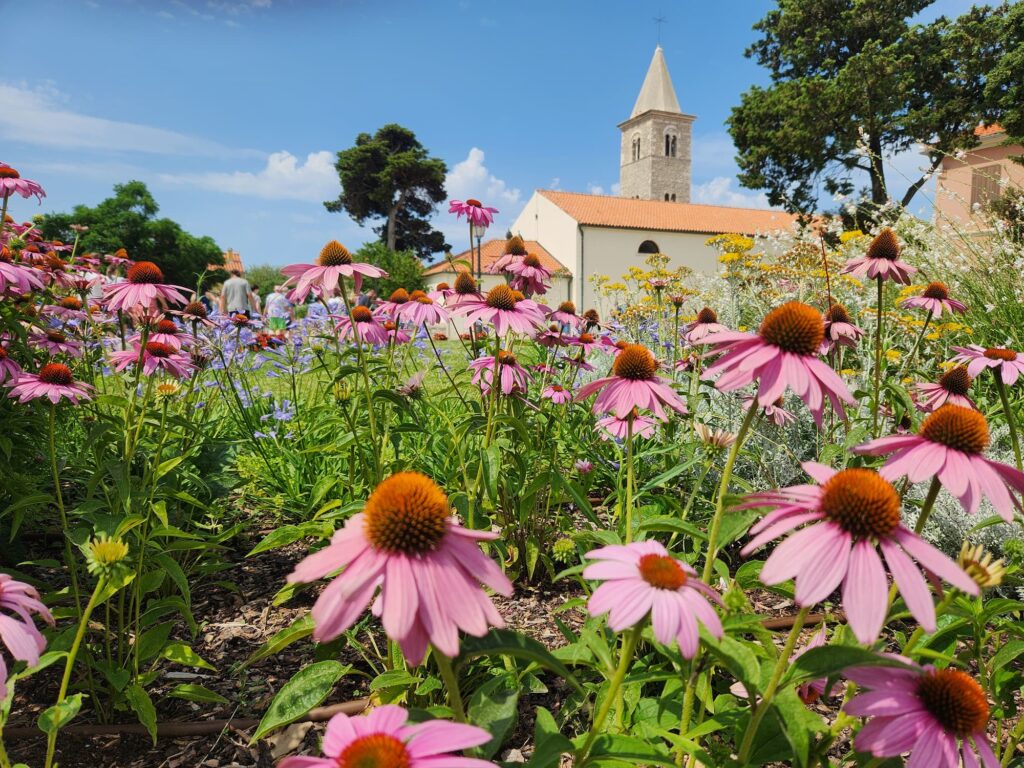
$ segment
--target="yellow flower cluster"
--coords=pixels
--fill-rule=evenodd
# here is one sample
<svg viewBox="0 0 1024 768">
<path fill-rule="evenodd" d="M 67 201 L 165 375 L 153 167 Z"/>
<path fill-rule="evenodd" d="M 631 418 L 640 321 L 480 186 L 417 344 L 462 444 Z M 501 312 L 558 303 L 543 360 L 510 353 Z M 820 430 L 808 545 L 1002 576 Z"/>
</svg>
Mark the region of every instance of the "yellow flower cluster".
<svg viewBox="0 0 1024 768">
<path fill-rule="evenodd" d="M 860 229 L 845 231 L 840 234 L 840 242 L 843 244 L 865 237 L 865 235 Z"/>
</svg>

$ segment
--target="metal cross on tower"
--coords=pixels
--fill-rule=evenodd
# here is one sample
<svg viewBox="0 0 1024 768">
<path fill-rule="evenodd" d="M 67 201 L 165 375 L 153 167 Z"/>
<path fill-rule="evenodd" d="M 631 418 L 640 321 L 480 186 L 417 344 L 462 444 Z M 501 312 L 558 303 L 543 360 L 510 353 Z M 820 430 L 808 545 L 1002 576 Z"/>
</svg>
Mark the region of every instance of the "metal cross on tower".
<svg viewBox="0 0 1024 768">
<path fill-rule="evenodd" d="M 657 29 L 658 45 L 660 46 L 661 39 L 662 25 L 668 22 L 668 19 L 659 12 L 659 15 L 653 18 L 653 21 L 657 24 Z"/>
</svg>

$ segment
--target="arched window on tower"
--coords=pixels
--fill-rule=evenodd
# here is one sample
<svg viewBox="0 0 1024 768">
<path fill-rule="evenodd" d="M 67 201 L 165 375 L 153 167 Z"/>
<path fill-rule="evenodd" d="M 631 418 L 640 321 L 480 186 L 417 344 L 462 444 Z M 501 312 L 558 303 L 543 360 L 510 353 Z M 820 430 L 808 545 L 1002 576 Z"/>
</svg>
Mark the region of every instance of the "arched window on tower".
<svg viewBox="0 0 1024 768">
<path fill-rule="evenodd" d="M 676 201 L 676 195 L 677 194 L 673 193 L 671 195 L 671 201 L 674 202 Z"/>
<path fill-rule="evenodd" d="M 669 156 L 670 154 L 671 137 L 667 133 L 665 136 L 665 156 Z"/>
<path fill-rule="evenodd" d="M 634 137 L 632 143 L 632 160 L 636 161 L 640 159 L 640 153 L 641 141 L 638 135 Z"/>
<path fill-rule="evenodd" d="M 656 242 L 649 240 L 645 240 L 640 245 L 638 249 L 638 254 L 653 254 L 660 253 L 660 250 Z"/>
<path fill-rule="evenodd" d="M 677 151 L 677 136 L 671 136 L 670 149 L 670 157 L 676 157 Z"/>
</svg>

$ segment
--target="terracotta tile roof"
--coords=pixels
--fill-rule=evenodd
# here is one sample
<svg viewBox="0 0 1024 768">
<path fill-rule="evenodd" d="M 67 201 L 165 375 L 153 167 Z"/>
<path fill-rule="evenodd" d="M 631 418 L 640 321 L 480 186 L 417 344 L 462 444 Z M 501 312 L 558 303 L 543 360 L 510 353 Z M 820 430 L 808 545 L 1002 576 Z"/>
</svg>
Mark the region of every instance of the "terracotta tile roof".
<svg viewBox="0 0 1024 768">
<path fill-rule="evenodd" d="M 553 274 L 559 273 L 569 274 L 568 269 L 550 254 L 539 242 L 531 240 L 524 240 L 527 252 L 538 256 L 542 265 Z M 505 253 L 506 239 L 497 238 L 482 242 L 481 249 L 482 268 L 485 272 L 488 266 L 493 263 Z M 446 259 L 427 267 L 424 271 L 424 275 L 434 275 L 444 273 L 452 273 L 452 267 Z M 468 250 L 452 256 L 454 262 L 462 261 L 476 266 L 476 255 L 475 251 L 471 254 Z"/>
<path fill-rule="evenodd" d="M 980 125 L 974 129 L 974 135 L 980 137 L 981 137 L 1003 133 L 1005 132 L 1001 125 L 997 124 L 987 125 L 989 126 Z"/>
<path fill-rule="evenodd" d="M 229 272 L 234 268 L 243 273 L 245 270 L 240 254 L 232 249 L 228 249 L 223 255 L 223 265 L 217 265 L 211 264 L 207 266 L 208 271 L 223 270 Z"/>
<path fill-rule="evenodd" d="M 595 226 L 716 234 L 732 233 L 749 235 L 790 228 L 795 220 L 794 216 L 783 211 L 657 201 L 546 190 L 537 191 L 581 224 Z"/>
</svg>

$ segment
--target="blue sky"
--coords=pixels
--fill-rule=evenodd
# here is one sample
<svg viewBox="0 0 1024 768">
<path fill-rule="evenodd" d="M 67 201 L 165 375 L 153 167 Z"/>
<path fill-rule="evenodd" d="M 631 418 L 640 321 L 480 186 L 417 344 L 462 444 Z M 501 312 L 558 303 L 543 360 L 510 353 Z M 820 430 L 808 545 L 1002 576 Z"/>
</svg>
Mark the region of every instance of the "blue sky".
<svg viewBox="0 0 1024 768">
<path fill-rule="evenodd" d="M 695 114 L 693 174 L 695 202 L 762 206 L 763 196 L 737 186 L 732 144 L 722 124 L 744 89 L 767 78 L 742 52 L 755 37 L 750 27 L 774 4 L 768 0 L 637 0 L 633 2 L 426 0 L 35 0 L 29 3 L 0 0 L 0 22 L 6 39 L 23 39 L 25 44 L 0 48 L 0 158 L 43 184 L 49 194 L 41 207 L 19 199 L 12 213 L 19 217 L 101 201 L 116 182 L 145 180 L 167 216 L 242 253 L 247 264 L 307 262 L 327 239 L 336 238 L 353 247 L 373 236 L 342 214 L 327 214 L 321 203 L 339 193 L 333 152 L 351 145 L 356 135 L 394 121 L 413 129 L 428 149 L 449 164 L 448 193 L 453 197 L 475 196 L 502 210 L 495 233 L 502 234 L 536 187 L 612 193 L 618 178 L 618 123 L 628 117 L 658 38 L 654 16 L 668 17 L 660 37 L 683 111 Z M 437 221 L 457 250 L 464 246 L 464 232 L 443 210 Z M 927 14 L 959 13 L 971 4 L 965 0 L 939 0 Z M 910 175 L 920 162 L 913 156 L 896 159 L 897 175 Z"/>
</svg>

